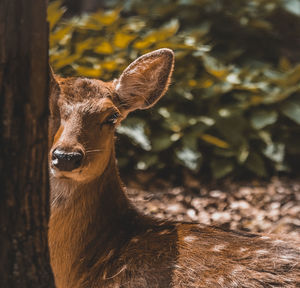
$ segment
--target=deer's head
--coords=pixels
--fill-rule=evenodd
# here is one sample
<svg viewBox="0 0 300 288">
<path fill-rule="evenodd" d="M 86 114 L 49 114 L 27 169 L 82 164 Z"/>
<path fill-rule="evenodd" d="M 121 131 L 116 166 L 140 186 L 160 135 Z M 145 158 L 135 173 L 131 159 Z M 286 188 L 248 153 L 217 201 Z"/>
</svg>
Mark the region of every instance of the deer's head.
<svg viewBox="0 0 300 288">
<path fill-rule="evenodd" d="M 111 82 L 106 83 L 99 80 L 82 78 L 63 78 L 55 77 L 51 72 L 50 93 L 50 114 L 49 137 L 50 145 L 49 158 L 50 172 L 53 177 L 70 179 L 82 182 L 91 180 L 101 175 L 107 166 L 114 150 L 114 135 L 115 127 L 132 111 L 138 109 L 146 109 L 154 105 L 164 94 L 168 87 L 174 64 L 174 56 L 172 51 L 168 49 L 160 49 L 145 55 L 139 58 L 126 68 L 119 78 Z"/>
</svg>

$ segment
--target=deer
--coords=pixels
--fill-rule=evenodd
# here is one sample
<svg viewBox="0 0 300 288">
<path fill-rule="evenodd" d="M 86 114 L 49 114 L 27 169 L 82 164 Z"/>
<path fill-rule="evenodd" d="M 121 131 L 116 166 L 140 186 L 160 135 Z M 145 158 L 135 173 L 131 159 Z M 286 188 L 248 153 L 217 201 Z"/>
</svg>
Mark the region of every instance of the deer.
<svg viewBox="0 0 300 288">
<path fill-rule="evenodd" d="M 174 64 L 174 52 L 167 48 L 162 48 L 139 57 L 124 70 L 119 78 L 110 82 L 78 77 L 62 78 L 50 71 L 49 161 L 51 213 L 49 224 L 49 245 L 51 262 L 57 288 L 74 288 L 129 287 L 135 288 L 152 287 L 183 287 L 234 288 L 281 287 L 290 288 L 300 287 L 300 243 L 296 240 L 286 240 L 270 235 L 228 230 L 199 223 L 188 223 L 157 219 L 141 213 L 128 198 L 125 188 L 120 179 L 116 161 L 114 144 L 116 128 L 127 115 L 134 110 L 150 108 L 165 94 L 169 86 Z"/>
</svg>

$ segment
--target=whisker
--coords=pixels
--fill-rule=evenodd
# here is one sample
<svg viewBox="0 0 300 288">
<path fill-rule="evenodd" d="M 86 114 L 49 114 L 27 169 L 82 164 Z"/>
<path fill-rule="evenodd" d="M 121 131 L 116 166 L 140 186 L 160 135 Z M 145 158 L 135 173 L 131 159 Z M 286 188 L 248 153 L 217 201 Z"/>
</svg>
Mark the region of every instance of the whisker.
<svg viewBox="0 0 300 288">
<path fill-rule="evenodd" d="M 93 150 L 88 150 L 84 153 L 89 154 L 94 153 L 98 153 L 106 151 L 105 149 L 97 149 Z"/>
</svg>

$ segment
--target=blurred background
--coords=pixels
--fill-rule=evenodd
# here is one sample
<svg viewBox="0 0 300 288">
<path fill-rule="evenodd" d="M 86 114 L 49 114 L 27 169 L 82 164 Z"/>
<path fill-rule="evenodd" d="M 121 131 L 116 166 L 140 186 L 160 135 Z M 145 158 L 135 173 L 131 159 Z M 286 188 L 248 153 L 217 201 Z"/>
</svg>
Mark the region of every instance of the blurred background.
<svg viewBox="0 0 300 288">
<path fill-rule="evenodd" d="M 120 1 L 114 0 L 67 0 L 63 1 L 49 1 L 48 18 L 50 25 L 50 61 L 54 71 L 62 76 L 83 76 L 108 80 L 118 77 L 128 64 L 141 55 L 158 48 L 167 47 L 175 51 L 176 58 L 174 75 L 169 91 L 155 107 L 148 111 L 136 111 L 118 128 L 117 147 L 117 158 L 123 175 L 134 170 L 148 175 L 173 181 L 174 185 L 181 185 L 188 176 L 205 181 L 224 179 L 267 179 L 273 175 L 297 176 L 300 169 L 300 0 L 294 0 L 176 0 L 145 1 L 133 0 Z"/>
</svg>

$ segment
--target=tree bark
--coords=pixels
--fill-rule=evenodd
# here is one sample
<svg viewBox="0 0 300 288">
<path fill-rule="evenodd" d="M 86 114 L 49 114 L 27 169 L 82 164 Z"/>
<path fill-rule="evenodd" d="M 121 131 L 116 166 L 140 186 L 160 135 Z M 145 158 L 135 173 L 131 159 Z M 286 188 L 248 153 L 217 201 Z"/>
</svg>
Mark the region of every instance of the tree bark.
<svg viewBox="0 0 300 288">
<path fill-rule="evenodd" d="M 47 160 L 48 84 L 48 28 L 46 20 L 46 0 L 0 0 L 0 149 L 0 287 L 8 288 L 13 287 L 31 288 L 36 287 L 55 287 L 49 259 L 47 232 L 49 213 L 49 193 Z"/>
</svg>

